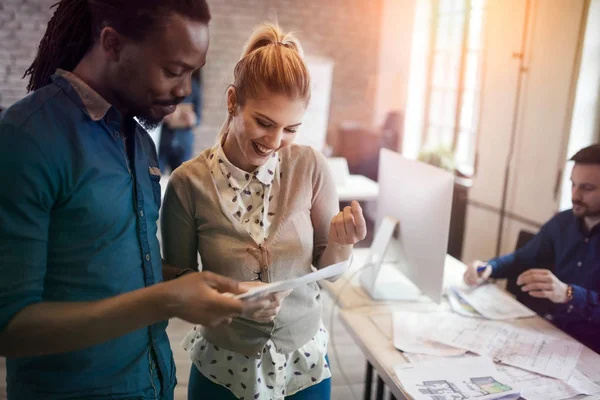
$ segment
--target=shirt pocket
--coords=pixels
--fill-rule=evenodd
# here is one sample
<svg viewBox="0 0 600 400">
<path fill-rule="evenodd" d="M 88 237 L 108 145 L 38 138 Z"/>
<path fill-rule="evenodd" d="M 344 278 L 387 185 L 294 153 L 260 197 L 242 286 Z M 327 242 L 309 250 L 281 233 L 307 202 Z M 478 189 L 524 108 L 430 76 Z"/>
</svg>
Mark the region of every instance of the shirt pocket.
<svg viewBox="0 0 600 400">
<path fill-rule="evenodd" d="M 161 203 L 161 190 L 160 181 L 161 177 L 160 170 L 156 167 L 149 167 L 149 175 L 152 187 L 152 190 L 155 203 L 160 209 Z"/>
</svg>

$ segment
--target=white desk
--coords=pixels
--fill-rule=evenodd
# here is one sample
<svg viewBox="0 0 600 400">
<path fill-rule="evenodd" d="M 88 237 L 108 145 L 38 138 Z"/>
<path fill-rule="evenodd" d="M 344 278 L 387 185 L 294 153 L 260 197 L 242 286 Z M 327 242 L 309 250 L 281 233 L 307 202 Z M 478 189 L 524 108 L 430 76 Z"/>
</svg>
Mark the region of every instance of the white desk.
<svg viewBox="0 0 600 400">
<path fill-rule="evenodd" d="M 348 271 L 334 282 L 324 281 L 320 283 L 321 287 L 326 290 L 337 303 L 340 308 L 345 309 L 364 307 L 376 307 L 387 306 L 397 304 L 418 304 L 426 309 L 433 310 L 450 310 L 449 304 L 445 303 L 438 305 L 430 301 L 423 303 L 392 301 L 379 301 L 373 300 L 367 292 L 362 287 L 360 283 L 360 270 L 367 258 L 369 249 L 364 248 L 354 249 L 352 264 Z M 457 286 L 462 282 L 464 269 L 464 265 L 458 260 L 448 255 L 445 260 L 444 277 L 444 287 Z"/>
<path fill-rule="evenodd" d="M 360 267 L 365 257 L 366 249 L 356 249 L 355 258 L 350 271 L 333 283 L 328 282 L 322 283 L 322 287 L 330 293 L 334 299 L 338 299 L 338 303 L 342 309 L 340 313 L 342 321 L 368 361 L 368 368 L 374 368 L 382 382 L 388 387 L 393 396 L 398 399 L 404 399 L 408 397 L 402 388 L 393 371 L 394 366 L 408 362 L 401 352 L 394 348 L 392 341 L 392 312 L 397 311 L 431 312 L 450 309 L 446 301 L 439 306 L 431 302 L 374 302 L 360 286 L 355 273 Z M 514 321 L 517 326 L 528 327 L 558 338 L 568 338 L 570 337 L 541 317 L 533 317 Z M 600 356 L 584 346 L 578 369 L 585 374 L 595 369 L 600 381 Z M 448 256 L 446 263 L 444 286 L 451 284 L 462 277 L 465 265 Z M 378 385 L 377 400 L 383 400 L 383 385 Z M 600 395 L 594 396 L 578 396 L 577 399 L 600 400 Z M 365 389 L 370 392 L 370 382 L 368 374 Z"/>
</svg>

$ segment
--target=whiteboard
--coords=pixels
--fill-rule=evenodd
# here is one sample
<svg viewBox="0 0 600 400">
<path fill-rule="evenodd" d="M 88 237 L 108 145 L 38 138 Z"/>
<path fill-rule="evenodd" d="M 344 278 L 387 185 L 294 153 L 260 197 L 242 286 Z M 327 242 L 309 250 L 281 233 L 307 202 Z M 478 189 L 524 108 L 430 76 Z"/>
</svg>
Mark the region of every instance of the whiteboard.
<svg viewBox="0 0 600 400">
<path fill-rule="evenodd" d="M 312 146 L 319 151 L 324 151 L 326 142 L 329 114 L 334 62 L 332 59 L 323 57 L 306 57 L 305 62 L 311 76 L 311 85 L 312 97 L 304 116 L 303 123 L 299 130 L 294 143 Z"/>
</svg>

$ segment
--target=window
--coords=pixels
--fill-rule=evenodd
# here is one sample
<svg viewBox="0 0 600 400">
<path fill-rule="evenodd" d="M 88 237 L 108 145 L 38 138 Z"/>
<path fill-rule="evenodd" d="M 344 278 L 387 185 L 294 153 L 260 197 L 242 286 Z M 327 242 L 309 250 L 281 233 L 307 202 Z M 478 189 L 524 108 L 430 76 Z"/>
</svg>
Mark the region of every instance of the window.
<svg viewBox="0 0 600 400">
<path fill-rule="evenodd" d="M 433 0 L 433 26 L 425 105 L 425 116 L 422 143 L 425 148 L 445 147 L 453 150 L 456 164 L 463 172 L 472 173 L 475 159 L 475 148 L 479 109 L 483 47 L 483 32 L 486 0 Z"/>
</svg>

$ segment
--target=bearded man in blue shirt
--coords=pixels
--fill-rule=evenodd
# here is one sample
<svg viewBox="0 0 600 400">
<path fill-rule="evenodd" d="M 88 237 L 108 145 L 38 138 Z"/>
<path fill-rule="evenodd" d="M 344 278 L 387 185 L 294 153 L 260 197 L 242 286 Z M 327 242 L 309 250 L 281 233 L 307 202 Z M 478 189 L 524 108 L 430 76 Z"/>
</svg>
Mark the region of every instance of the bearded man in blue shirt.
<svg viewBox="0 0 600 400">
<path fill-rule="evenodd" d="M 484 262 L 476 261 L 469 266 L 464 276 L 465 282 L 471 285 L 481 284 L 489 278 L 514 278 L 522 291 L 535 298 L 546 299 L 552 306 L 549 313 L 545 316 L 557 326 L 596 352 L 600 352 L 600 144 L 594 144 L 579 151 L 571 159 L 574 163 L 571 177 L 573 208 L 556 215 L 542 227 L 538 234 L 524 246 L 513 253 Z"/>
</svg>

